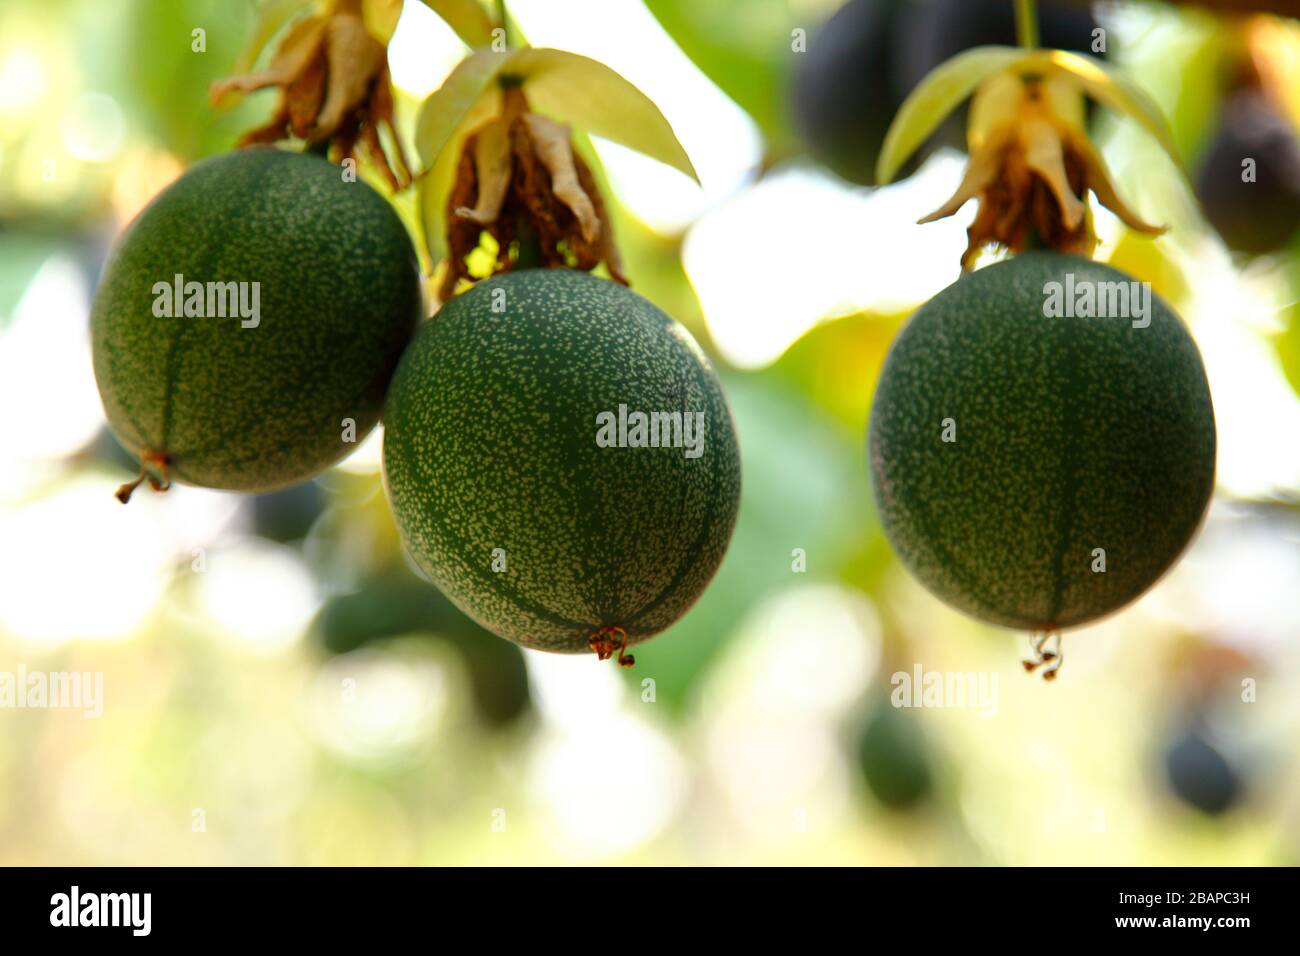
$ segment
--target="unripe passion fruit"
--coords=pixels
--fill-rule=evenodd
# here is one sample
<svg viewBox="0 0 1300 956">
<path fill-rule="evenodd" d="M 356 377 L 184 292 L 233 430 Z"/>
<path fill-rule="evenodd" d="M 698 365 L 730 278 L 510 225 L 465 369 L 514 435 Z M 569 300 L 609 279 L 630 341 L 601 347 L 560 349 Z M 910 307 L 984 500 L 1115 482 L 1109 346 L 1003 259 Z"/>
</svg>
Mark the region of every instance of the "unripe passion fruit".
<svg viewBox="0 0 1300 956">
<path fill-rule="evenodd" d="M 159 477 L 219 489 L 267 492 L 311 477 L 345 456 L 377 424 L 388 380 L 421 315 L 421 285 L 416 256 L 403 224 L 386 201 L 363 182 L 344 182 L 341 168 L 315 156 L 258 147 L 199 162 L 152 201 L 121 237 L 105 269 L 91 313 L 95 372 L 110 425 L 121 442 Z"/>
<path fill-rule="evenodd" d="M 676 621 L 702 592 L 724 556 L 739 505 L 740 465 L 732 421 L 718 380 L 689 334 L 646 300 L 620 285 L 574 270 L 516 271 L 485 281 L 451 300 L 417 334 L 394 376 L 385 415 L 384 470 L 387 491 L 406 544 L 418 564 L 454 603 L 484 627 L 521 645 L 550 651 L 611 653 L 592 642 L 600 635 L 625 634 L 629 644 L 643 641 Z M 675 415 L 686 429 L 663 426 L 657 448 L 634 424 L 634 415 Z"/>
<path fill-rule="evenodd" d="M 892 346 L 879 381 L 870 420 L 868 450 L 876 501 L 886 533 L 902 560 L 930 591 L 961 611 L 996 625 L 1045 632 L 1087 623 L 1117 609 L 1147 590 L 1183 551 L 1202 518 L 1213 488 L 1216 428 L 1201 356 L 1176 314 L 1152 295 L 1145 328 L 1138 317 L 1047 317 L 1054 289 L 1076 301 L 1089 287 L 1104 298 L 1117 282 L 1134 291 L 1131 278 L 1102 264 L 1054 253 L 1036 251 L 967 274 L 919 309 Z"/>
</svg>

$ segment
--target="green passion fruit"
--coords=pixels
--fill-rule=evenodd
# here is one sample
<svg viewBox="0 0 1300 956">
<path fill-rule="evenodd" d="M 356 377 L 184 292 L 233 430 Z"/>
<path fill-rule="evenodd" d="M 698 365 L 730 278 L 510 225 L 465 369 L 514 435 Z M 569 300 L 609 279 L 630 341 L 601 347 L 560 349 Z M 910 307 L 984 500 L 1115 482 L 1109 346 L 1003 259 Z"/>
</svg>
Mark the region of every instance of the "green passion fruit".
<svg viewBox="0 0 1300 956">
<path fill-rule="evenodd" d="M 261 147 L 222 155 L 195 165 L 151 202 L 120 238 L 105 268 L 92 309 L 94 371 L 112 432 L 143 464 L 143 473 L 156 488 L 172 479 L 206 487 L 250 492 L 275 490 L 307 479 L 344 457 L 377 424 L 390 377 L 422 314 L 421 281 L 416 256 L 404 226 L 387 202 L 366 183 L 345 181 L 341 168 L 317 156 Z M 133 485 L 118 494 L 125 501 Z"/>
<path fill-rule="evenodd" d="M 526 647 L 570 653 L 590 651 L 631 664 L 623 648 L 659 633 L 679 618 L 701 594 L 723 558 L 733 530 L 740 493 L 740 463 L 732 419 L 717 378 L 689 333 L 645 299 L 615 283 L 575 270 L 513 271 L 482 282 L 449 301 L 417 334 L 394 378 L 385 413 L 384 474 L 388 495 L 406 546 L 422 570 L 457 606 L 488 630 Z"/>
<path fill-rule="evenodd" d="M 917 310 L 892 347 L 878 383 L 869 425 L 868 456 L 875 497 L 885 532 L 902 561 L 931 592 L 959 610 L 991 624 L 1046 633 L 1094 621 L 1142 595 L 1177 559 L 1200 524 L 1214 484 L 1216 436 L 1211 398 L 1198 350 L 1175 312 L 1128 276 L 1101 264 L 1052 252 L 1033 252 L 967 274 Z M 1126 315 L 1104 315 L 1123 290 L 1132 297 Z"/>
</svg>

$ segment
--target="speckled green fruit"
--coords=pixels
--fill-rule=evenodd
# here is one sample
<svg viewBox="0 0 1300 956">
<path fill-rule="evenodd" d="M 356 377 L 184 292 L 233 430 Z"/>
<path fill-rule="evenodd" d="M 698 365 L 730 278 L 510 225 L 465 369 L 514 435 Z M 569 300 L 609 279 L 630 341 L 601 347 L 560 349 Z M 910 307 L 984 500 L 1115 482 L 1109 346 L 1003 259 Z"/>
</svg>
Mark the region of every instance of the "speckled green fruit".
<svg viewBox="0 0 1300 956">
<path fill-rule="evenodd" d="M 1117 283 L 1132 278 L 1099 263 L 1042 251 L 1015 257 L 965 276 L 920 308 L 896 340 L 882 370 L 871 414 L 867 454 L 884 531 L 905 564 L 928 589 L 954 607 L 993 624 L 1028 630 L 1052 630 L 1084 624 L 1114 611 L 1142 594 L 1176 561 L 1202 520 L 1214 483 L 1216 439 L 1211 400 L 1199 352 L 1177 315 L 1153 294 L 1148 327 L 1138 329 L 1129 318 L 1045 317 L 1048 283 Z"/>
<path fill-rule="evenodd" d="M 390 500 L 408 550 L 433 582 L 460 608 L 490 631 L 527 647 L 563 652 L 588 652 L 590 635 L 602 627 L 622 627 L 635 644 L 675 622 L 701 594 L 721 561 L 733 530 L 740 490 L 740 464 L 732 420 L 717 378 L 689 333 L 646 300 L 609 281 L 570 270 L 531 270 L 497 276 L 452 299 L 417 333 L 393 380 L 385 413 L 384 476 Z M 688 457 L 686 447 L 604 447 L 597 442 L 599 415 L 618 412 L 621 404 L 631 412 L 701 412 L 705 427 L 698 457 Z"/>
<path fill-rule="evenodd" d="M 220 156 L 195 165 L 151 202 L 121 237 L 105 269 L 92 310 L 94 369 L 111 428 L 133 455 L 166 457 L 167 476 L 190 484 L 241 491 L 268 491 L 309 478 L 348 454 L 378 421 L 390 376 L 421 315 L 421 284 L 415 253 L 403 224 L 384 199 L 363 182 L 344 182 L 341 168 L 315 156 L 259 147 Z M 246 283 L 248 305 L 257 289 L 257 317 L 217 316 L 204 297 L 202 315 L 167 312 L 159 284 L 174 286 L 177 274 L 187 283 Z"/>
</svg>

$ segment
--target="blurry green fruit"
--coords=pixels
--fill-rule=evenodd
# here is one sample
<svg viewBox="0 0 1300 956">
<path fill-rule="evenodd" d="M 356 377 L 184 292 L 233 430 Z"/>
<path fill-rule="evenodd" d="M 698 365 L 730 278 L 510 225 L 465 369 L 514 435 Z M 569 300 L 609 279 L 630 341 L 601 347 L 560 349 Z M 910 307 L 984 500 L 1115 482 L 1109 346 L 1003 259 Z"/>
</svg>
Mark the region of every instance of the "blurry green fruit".
<svg viewBox="0 0 1300 956">
<path fill-rule="evenodd" d="M 996 625 L 1043 632 L 1087 623 L 1121 607 L 1144 592 L 1177 560 L 1202 520 L 1213 487 L 1216 437 L 1211 400 L 1199 352 L 1177 315 L 1158 298 L 1150 296 L 1148 327 L 1135 327 L 1136 317 L 1046 317 L 1050 291 L 1129 288 L 1130 277 L 1099 263 L 1054 253 L 1027 253 L 966 275 L 917 310 L 890 350 L 877 388 L 869 426 L 869 462 L 877 505 L 887 536 L 904 563 L 930 591 L 957 609 Z"/>
<path fill-rule="evenodd" d="M 879 802 L 890 809 L 905 810 L 918 806 L 929 798 L 934 788 L 934 782 L 929 745 L 916 717 L 910 713 L 884 702 L 873 711 L 860 733 L 857 748 L 858 767 L 869 790 Z"/>
<path fill-rule="evenodd" d="M 385 416 L 384 475 L 397 523 L 414 560 L 455 604 L 489 630 L 524 646 L 558 652 L 589 652 L 593 636 L 603 628 L 622 628 L 633 645 L 659 633 L 683 615 L 706 587 L 727 549 L 738 509 L 741 469 L 731 417 L 717 377 L 688 333 L 644 298 L 607 280 L 572 270 L 533 270 L 497 275 L 449 301 L 418 333 L 394 377 Z M 677 430 L 678 444 L 633 448 L 632 413 L 676 413 L 693 428 L 702 416 L 703 433 Z M 610 417 L 630 423 L 614 448 L 597 439 L 611 439 Z"/>
<path fill-rule="evenodd" d="M 421 280 L 414 251 L 402 222 L 384 199 L 365 183 L 344 181 L 342 169 L 317 156 L 258 147 L 199 162 L 152 201 L 120 238 L 105 268 L 92 310 L 94 369 L 110 426 L 120 441 L 158 477 L 212 488 L 265 492 L 308 479 L 349 454 L 377 422 L 390 376 L 422 313 Z"/>
</svg>

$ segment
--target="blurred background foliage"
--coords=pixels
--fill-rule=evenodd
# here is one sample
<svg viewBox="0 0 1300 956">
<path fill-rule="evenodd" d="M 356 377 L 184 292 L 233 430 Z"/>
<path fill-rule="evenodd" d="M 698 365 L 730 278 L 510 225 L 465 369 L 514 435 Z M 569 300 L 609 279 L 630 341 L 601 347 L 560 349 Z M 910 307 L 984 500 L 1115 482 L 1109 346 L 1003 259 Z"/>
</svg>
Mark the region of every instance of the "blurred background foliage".
<svg viewBox="0 0 1300 956">
<path fill-rule="evenodd" d="M 182 487 L 119 507 L 111 491 L 136 469 L 103 427 L 85 327 L 97 273 L 112 239 L 144 203 L 194 160 L 223 150 L 270 109 L 270 94 L 249 96 L 228 112 L 208 108 L 207 84 L 229 73 L 254 19 L 253 0 L 12 0 L 0 7 L 0 402 L 8 411 L 0 458 L 0 671 L 91 671 L 105 675 L 102 717 L 63 710 L 0 709 L 0 864 L 653 862 L 1275 864 L 1300 862 L 1300 400 L 1300 224 L 1265 252 L 1229 249 L 1196 201 L 1235 182 L 1206 164 L 1223 131 L 1241 57 L 1242 22 L 1153 3 L 1072 5 L 1069 21 L 1101 25 L 1108 59 L 1126 69 L 1164 107 L 1188 166 L 1184 177 L 1133 124 L 1094 111 L 1095 134 L 1127 199 L 1170 233 L 1149 241 L 1099 210 L 1100 257 L 1148 282 L 1180 310 L 1199 341 L 1213 386 L 1220 438 L 1219 487 L 1210 517 L 1186 560 L 1133 608 L 1067 638 L 1069 663 L 1055 686 L 1023 675 L 1020 636 L 980 627 L 930 599 L 898 566 L 877 527 L 862 454 L 875 374 L 912 308 L 955 279 L 969 217 L 916 227 L 961 178 L 960 135 L 935 138 L 904 182 L 868 189 L 874 139 L 932 58 L 991 37 L 964 37 L 954 4 L 938 0 L 817 0 L 512 0 L 511 12 L 530 41 L 600 58 L 658 102 L 699 170 L 703 185 L 608 142 L 588 143 L 615 206 L 618 233 L 633 285 L 691 328 L 720 366 L 740 434 L 746 481 L 733 547 L 708 593 L 678 625 L 642 648 L 628 674 L 589 658 L 524 653 L 468 622 L 407 563 L 381 492 L 376 438 L 318 481 L 269 496 L 243 497 Z M 408 0 L 389 50 L 402 132 L 465 49 L 424 5 Z M 980 674 L 992 696 L 964 707 L 891 707 L 894 676 Z M 1296 77 L 1300 29 L 1294 21 L 1251 21 L 1276 76 Z M 1295 139 L 1300 83 L 1282 84 L 1272 106 Z M 1288 154 L 1274 127 L 1276 208 L 1286 209 Z M 1067 24 L 1065 43 L 1089 50 L 1092 39 Z M 414 230 L 411 190 L 394 202 Z"/>
</svg>

